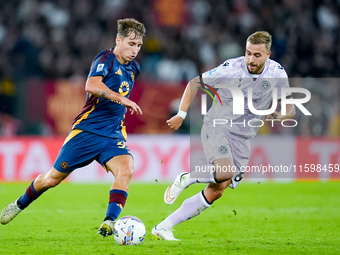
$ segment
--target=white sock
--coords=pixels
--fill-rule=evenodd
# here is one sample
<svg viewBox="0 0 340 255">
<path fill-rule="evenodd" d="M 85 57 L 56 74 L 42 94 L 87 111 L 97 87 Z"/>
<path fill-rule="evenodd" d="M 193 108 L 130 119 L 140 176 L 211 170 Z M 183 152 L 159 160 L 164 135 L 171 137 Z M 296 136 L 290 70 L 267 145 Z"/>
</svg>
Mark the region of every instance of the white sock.
<svg viewBox="0 0 340 255">
<path fill-rule="evenodd" d="M 203 195 L 202 191 L 197 194 L 187 199 L 182 203 L 181 207 L 171 214 L 164 220 L 159 224 L 158 223 L 157 228 L 169 229 L 178 224 L 182 222 L 192 218 L 198 215 L 206 209 L 210 207 L 211 204 L 208 203 Z"/>
<path fill-rule="evenodd" d="M 167 218 L 162 221 L 162 222 L 157 225 L 157 229 L 170 229 L 174 226 L 172 222 L 170 220 L 168 216 Z"/>
</svg>

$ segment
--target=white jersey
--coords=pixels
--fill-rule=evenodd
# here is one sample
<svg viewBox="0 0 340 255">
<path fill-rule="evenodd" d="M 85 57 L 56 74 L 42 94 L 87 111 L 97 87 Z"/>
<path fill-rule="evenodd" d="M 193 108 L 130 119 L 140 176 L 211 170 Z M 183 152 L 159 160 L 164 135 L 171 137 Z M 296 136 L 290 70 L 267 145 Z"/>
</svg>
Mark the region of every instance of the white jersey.
<svg viewBox="0 0 340 255">
<path fill-rule="evenodd" d="M 201 75 L 204 83 L 216 89 L 221 99 L 222 106 L 216 94 L 215 96 L 216 104 L 214 102 L 204 118 L 204 123 L 212 127 L 215 119 L 215 125 L 217 119 L 224 121 L 223 128 L 227 129 L 232 138 L 237 139 L 248 139 L 254 137 L 257 133 L 259 128 L 263 122 L 264 115 L 256 115 L 249 110 L 248 101 L 248 90 L 250 87 L 252 94 L 252 105 L 257 110 L 266 110 L 270 108 L 273 100 L 273 89 L 277 88 L 277 99 L 281 99 L 281 88 L 289 88 L 288 76 L 280 64 L 270 59 L 266 61 L 264 69 L 261 74 L 257 75 L 249 73 L 245 61 L 245 57 L 243 56 L 238 58 L 230 59 L 226 61 L 215 69 L 206 72 Z M 233 114 L 233 94 L 226 88 L 230 86 L 239 90 L 243 93 L 244 99 L 244 114 Z M 225 88 L 217 88 L 225 85 Z"/>
</svg>

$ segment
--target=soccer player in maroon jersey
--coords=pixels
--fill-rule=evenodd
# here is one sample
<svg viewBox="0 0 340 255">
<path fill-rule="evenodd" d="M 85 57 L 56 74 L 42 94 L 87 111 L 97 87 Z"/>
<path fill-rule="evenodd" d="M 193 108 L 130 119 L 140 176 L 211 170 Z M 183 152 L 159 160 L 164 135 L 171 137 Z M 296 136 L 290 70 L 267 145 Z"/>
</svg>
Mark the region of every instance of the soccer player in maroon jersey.
<svg viewBox="0 0 340 255">
<path fill-rule="evenodd" d="M 116 38 L 116 45 L 113 49 L 104 50 L 97 55 L 92 63 L 90 72 L 87 79 L 85 89 L 87 93 L 86 102 L 81 112 L 75 119 L 72 129 L 64 143 L 51 170 L 46 173 L 40 175 L 34 180 L 21 197 L 4 208 L 0 216 L 1 224 L 7 224 L 44 192 L 60 183 L 74 170 L 90 163 L 95 160 L 101 164 L 106 170 L 114 175 L 115 179 L 111 187 L 108 206 L 105 218 L 98 231 L 103 237 L 112 234 L 114 224 L 126 202 L 129 184 L 132 177 L 134 164 L 132 156 L 126 144 L 126 132 L 124 124 L 124 118 L 128 108 L 132 113 L 142 114 L 140 107 L 134 102 L 130 100 L 129 96 L 140 70 L 139 64 L 134 60 L 141 48 L 146 29 L 143 24 L 133 19 L 118 20 L 118 30 Z"/>
</svg>

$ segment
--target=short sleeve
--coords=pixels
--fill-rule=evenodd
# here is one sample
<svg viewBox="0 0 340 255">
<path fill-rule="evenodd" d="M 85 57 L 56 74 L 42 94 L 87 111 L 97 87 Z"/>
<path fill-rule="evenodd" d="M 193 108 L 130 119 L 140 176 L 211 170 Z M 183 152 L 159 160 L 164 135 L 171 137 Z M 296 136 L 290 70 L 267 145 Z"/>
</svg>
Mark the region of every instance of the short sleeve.
<svg viewBox="0 0 340 255">
<path fill-rule="evenodd" d="M 276 86 L 278 90 L 278 100 L 280 100 L 282 95 L 281 92 L 282 88 L 288 88 L 290 87 L 289 82 L 288 76 L 284 69 L 279 65 L 276 67 L 278 68 L 277 73 L 278 71 L 278 76 L 280 77 L 277 82 Z M 292 96 L 292 94 L 291 92 L 287 92 L 286 97 L 287 98 Z"/>
<path fill-rule="evenodd" d="M 104 50 L 95 57 L 92 63 L 90 72 L 89 73 L 88 78 L 94 76 L 101 76 L 106 77 L 109 72 L 110 67 L 111 65 L 112 59 L 113 58 L 109 56 L 112 55 L 110 50 Z"/>
<path fill-rule="evenodd" d="M 202 78 L 204 83 L 209 85 L 213 87 L 217 84 L 223 83 L 223 82 L 225 79 L 227 77 L 229 68 L 228 69 L 229 64 L 226 60 L 224 63 L 213 69 L 206 72 L 202 73 Z"/>
</svg>

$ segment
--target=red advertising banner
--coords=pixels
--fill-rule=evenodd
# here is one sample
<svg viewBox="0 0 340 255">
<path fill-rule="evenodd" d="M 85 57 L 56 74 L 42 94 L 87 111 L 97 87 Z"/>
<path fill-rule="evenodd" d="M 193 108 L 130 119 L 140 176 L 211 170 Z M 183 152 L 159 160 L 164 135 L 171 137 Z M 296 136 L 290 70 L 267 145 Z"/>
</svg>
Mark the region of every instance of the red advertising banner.
<svg viewBox="0 0 340 255">
<path fill-rule="evenodd" d="M 59 138 L 39 138 L 24 137 L 22 138 L 18 138 L 8 139 L 0 141 L 0 181 L 26 181 L 35 178 L 38 174 L 46 172 L 52 168 L 53 161 L 56 157 L 63 142 L 63 139 Z"/>
<path fill-rule="evenodd" d="M 252 180 L 260 179 L 281 181 L 286 179 L 293 180 L 340 180 L 340 140 L 323 138 L 298 138 L 291 136 L 258 136 L 252 142 L 252 151 L 248 166 L 244 167 L 245 179 Z M 190 170 L 190 159 L 196 153 L 198 159 L 195 164 L 205 164 L 203 155 L 200 146 L 191 144 L 189 135 L 129 135 L 127 144 L 132 152 L 135 159 L 134 180 L 152 182 L 156 180 L 163 181 L 172 181 L 179 172 Z M 29 181 L 35 178 L 38 174 L 46 172 L 51 168 L 65 138 L 20 137 L 16 138 L 4 139 L 0 140 L 0 181 Z M 67 180 L 73 182 L 111 182 L 113 179 L 112 175 L 107 173 L 98 163 L 94 162 L 88 166 L 74 171 Z"/>
<path fill-rule="evenodd" d="M 315 139 L 301 138 L 297 138 L 297 145 L 296 150 L 297 154 L 296 161 L 297 174 L 296 178 L 313 178 L 317 179 L 321 178 L 326 179 L 331 179 L 340 178 L 339 163 L 340 165 L 340 140 L 338 139 L 314 138 Z"/>
</svg>

